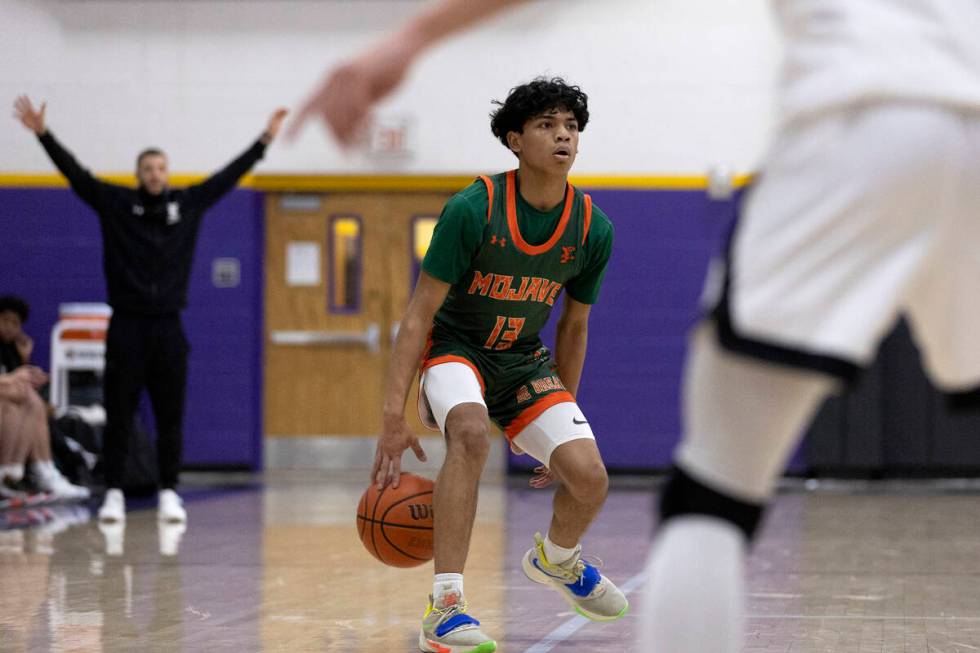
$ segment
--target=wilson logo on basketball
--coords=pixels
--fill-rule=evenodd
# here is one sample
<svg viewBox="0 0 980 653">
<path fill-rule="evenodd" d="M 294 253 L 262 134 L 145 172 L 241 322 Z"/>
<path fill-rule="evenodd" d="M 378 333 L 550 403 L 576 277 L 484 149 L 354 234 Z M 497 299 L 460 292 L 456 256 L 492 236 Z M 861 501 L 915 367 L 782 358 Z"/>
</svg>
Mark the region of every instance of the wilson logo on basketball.
<svg viewBox="0 0 980 653">
<path fill-rule="evenodd" d="M 433 515 L 432 506 L 424 504 L 409 504 L 409 508 L 412 520 L 429 520 Z"/>
</svg>

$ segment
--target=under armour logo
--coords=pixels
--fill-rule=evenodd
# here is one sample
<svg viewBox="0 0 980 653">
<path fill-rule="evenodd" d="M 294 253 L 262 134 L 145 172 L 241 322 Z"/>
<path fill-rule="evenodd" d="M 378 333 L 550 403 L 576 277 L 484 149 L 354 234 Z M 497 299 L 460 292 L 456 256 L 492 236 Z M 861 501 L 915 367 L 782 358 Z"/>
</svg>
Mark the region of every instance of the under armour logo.
<svg viewBox="0 0 980 653">
<path fill-rule="evenodd" d="M 560 261 L 561 264 L 565 264 L 575 259 L 574 253 L 577 247 L 574 246 L 562 246 L 562 253 Z"/>
</svg>

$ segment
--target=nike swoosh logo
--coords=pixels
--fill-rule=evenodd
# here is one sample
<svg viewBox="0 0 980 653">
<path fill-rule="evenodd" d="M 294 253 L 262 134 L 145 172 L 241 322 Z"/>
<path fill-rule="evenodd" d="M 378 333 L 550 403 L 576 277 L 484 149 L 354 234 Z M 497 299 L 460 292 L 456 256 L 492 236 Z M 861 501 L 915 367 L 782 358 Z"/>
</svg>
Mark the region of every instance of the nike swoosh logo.
<svg viewBox="0 0 980 653">
<path fill-rule="evenodd" d="M 578 419 L 574 418 L 573 419 L 573 423 L 577 425 L 581 425 L 588 424 L 588 421 L 586 420 L 579 421 Z"/>
<path fill-rule="evenodd" d="M 544 574 L 549 577 L 558 580 L 562 580 L 561 576 L 556 576 L 548 572 L 541 567 L 538 562 L 537 558 L 532 558 L 532 565 Z"/>
</svg>

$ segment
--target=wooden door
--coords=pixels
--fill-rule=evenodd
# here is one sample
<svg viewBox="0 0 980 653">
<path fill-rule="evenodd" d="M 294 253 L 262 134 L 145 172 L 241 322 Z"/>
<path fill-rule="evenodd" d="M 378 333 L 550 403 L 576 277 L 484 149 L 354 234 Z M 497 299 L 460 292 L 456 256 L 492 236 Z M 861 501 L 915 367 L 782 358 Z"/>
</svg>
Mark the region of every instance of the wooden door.
<svg viewBox="0 0 980 653">
<path fill-rule="evenodd" d="M 432 231 L 444 205 L 450 194 L 394 194 L 387 196 L 388 223 L 390 228 L 388 256 L 389 294 L 390 312 L 394 319 L 389 328 L 389 338 L 393 341 L 398 326 L 413 291 L 421 263 L 431 239 Z M 410 426 L 419 434 L 436 435 L 421 424 L 416 407 L 418 378 L 416 378 L 409 395 L 406 414 Z"/>
<path fill-rule="evenodd" d="M 389 194 L 268 195 L 266 212 L 265 357 L 265 434 L 274 436 L 349 435 L 375 435 L 379 429 L 386 370 L 397 326 L 407 305 L 432 229 L 449 193 Z M 417 389 L 413 386 L 405 411 L 411 425 L 418 434 L 433 434 L 420 424 L 415 407 Z M 318 274 L 305 276 L 314 257 Z"/>
</svg>

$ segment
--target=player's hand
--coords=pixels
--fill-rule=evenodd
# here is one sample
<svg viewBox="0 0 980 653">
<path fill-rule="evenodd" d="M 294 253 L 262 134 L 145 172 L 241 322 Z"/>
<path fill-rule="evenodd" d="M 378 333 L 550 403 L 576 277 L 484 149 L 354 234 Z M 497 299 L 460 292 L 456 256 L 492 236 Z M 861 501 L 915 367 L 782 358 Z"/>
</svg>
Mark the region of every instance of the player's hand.
<svg viewBox="0 0 980 653">
<path fill-rule="evenodd" d="M 273 141 L 277 136 L 282 126 L 283 122 L 289 111 L 286 107 L 279 107 L 272 115 L 269 119 L 262 139 L 267 145 Z"/>
<path fill-rule="evenodd" d="M 27 128 L 31 130 L 38 135 L 44 134 L 45 129 L 45 122 L 46 102 L 42 102 L 39 109 L 35 110 L 29 98 L 25 95 L 21 95 L 15 100 L 14 107 L 14 116 Z"/>
<path fill-rule="evenodd" d="M 397 488 L 400 480 L 402 454 L 408 448 L 412 449 L 418 460 L 425 462 L 427 458 L 417 438 L 411 431 L 404 416 L 384 415 L 383 420 L 382 431 L 379 437 L 371 477 L 372 482 L 377 483 L 378 490 L 383 489 L 390 482 L 393 488 Z"/>
<path fill-rule="evenodd" d="M 37 367 L 32 365 L 23 365 L 15 370 L 11 375 L 30 385 L 32 387 L 36 389 L 40 388 L 48 382 L 48 376 L 44 371 Z"/>
<path fill-rule="evenodd" d="M 23 379 L 12 373 L 0 375 L 0 398 L 17 403 L 21 403 L 27 400 L 31 387 L 29 383 Z"/>
<path fill-rule="evenodd" d="M 541 465 L 534 469 L 534 475 L 529 482 L 530 486 L 537 489 L 545 488 L 553 483 L 555 479 L 554 475 L 548 467 Z"/>
<path fill-rule="evenodd" d="M 308 119 L 319 117 L 343 147 L 348 147 L 355 143 L 363 133 L 372 107 L 399 85 L 406 73 L 414 56 L 408 47 L 398 41 L 390 41 L 330 71 L 318 87 L 301 108 L 287 132 L 287 138 L 293 138 Z"/>
</svg>

